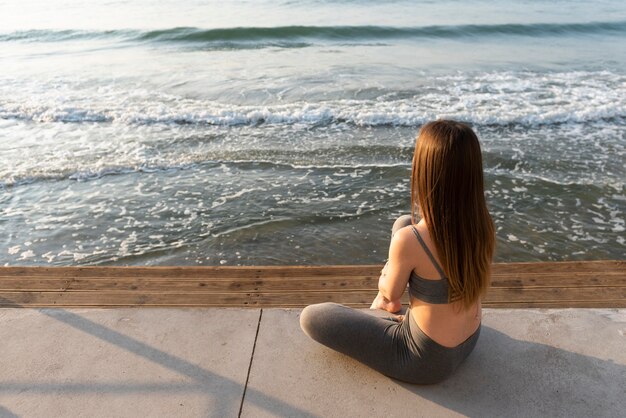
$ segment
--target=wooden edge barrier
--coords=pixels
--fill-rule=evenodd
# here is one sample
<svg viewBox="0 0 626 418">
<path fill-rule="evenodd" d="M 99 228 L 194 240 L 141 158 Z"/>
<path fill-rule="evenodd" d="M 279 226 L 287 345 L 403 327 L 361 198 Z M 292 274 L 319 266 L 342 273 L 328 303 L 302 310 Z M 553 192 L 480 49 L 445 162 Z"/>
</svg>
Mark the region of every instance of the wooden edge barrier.
<svg viewBox="0 0 626 418">
<path fill-rule="evenodd" d="M 314 303 L 330 301 L 357 307 L 368 307 L 376 293 L 381 264 L 349 266 L 161 267 L 0 267 L 0 307 L 255 307 L 291 307 L 298 308 Z M 539 307 L 552 308 L 575 307 L 626 307 L 626 261 L 620 260 L 591 261 L 522 263 L 500 263 L 493 266 L 492 285 L 483 303 L 484 307 L 520 308 Z M 404 302 L 409 302 L 405 293 Z"/>
</svg>

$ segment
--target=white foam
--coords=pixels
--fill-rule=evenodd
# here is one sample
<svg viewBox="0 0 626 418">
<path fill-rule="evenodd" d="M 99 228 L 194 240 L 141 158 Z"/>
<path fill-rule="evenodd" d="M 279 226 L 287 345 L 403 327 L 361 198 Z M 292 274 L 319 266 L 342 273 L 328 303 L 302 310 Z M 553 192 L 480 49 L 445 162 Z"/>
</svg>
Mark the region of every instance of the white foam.
<svg viewBox="0 0 626 418">
<path fill-rule="evenodd" d="M 234 193 L 230 195 L 222 196 L 218 197 L 212 204 L 211 208 L 213 209 L 224 204 L 229 201 L 234 200 L 239 198 L 245 194 L 250 193 L 256 191 L 268 191 L 264 188 L 246 188 Z"/>
<path fill-rule="evenodd" d="M 33 257 L 36 255 L 32 250 L 29 250 L 25 251 L 20 254 L 20 258 L 17 259 L 19 260 L 25 260 Z"/>
<path fill-rule="evenodd" d="M 133 230 L 130 235 L 125 239 L 121 241 L 118 253 L 118 256 L 122 257 L 127 256 L 132 254 L 132 248 L 137 242 L 137 233 Z"/>
<path fill-rule="evenodd" d="M 519 241 L 519 238 L 512 234 L 508 234 L 507 237 L 509 241 L 514 242 Z"/>
<path fill-rule="evenodd" d="M 418 126 L 429 120 L 447 117 L 478 124 L 497 125 L 521 124 L 532 125 L 590 121 L 626 117 L 626 88 L 622 76 L 606 71 L 597 72 L 556 72 L 547 74 L 530 72 L 497 72 L 474 75 L 453 75 L 432 80 L 437 89 L 417 90 L 412 96 L 395 99 L 386 94 L 378 98 L 359 100 L 334 99 L 318 102 L 298 101 L 294 102 L 256 105 L 241 105 L 202 99 L 194 99 L 142 89 L 129 90 L 127 86 L 84 87 L 86 83 L 55 82 L 55 88 L 45 85 L 16 86 L 12 85 L 0 86 L 0 97 L 4 98 L 0 108 L 0 119 L 22 119 L 41 123 L 58 122 L 85 122 L 135 124 L 200 124 L 226 126 L 243 125 L 300 124 L 305 126 L 335 123 L 347 123 L 359 126 Z"/>
<path fill-rule="evenodd" d="M 597 118 L 608 116 L 626 117 L 626 85 L 623 76 L 609 72 L 558 72 L 545 74 L 530 72 L 495 72 L 484 74 L 462 74 L 433 78 L 429 87 L 409 95 L 387 92 L 376 98 L 361 100 L 331 99 L 321 102 L 270 103 L 266 105 L 239 105 L 189 98 L 112 83 L 94 86 L 81 80 L 46 80 L 0 84 L 0 117 L 18 118 L 3 124 L 3 134 L 8 140 L 0 143 L 0 187 L 31 183 L 43 179 L 70 179 L 85 181 L 118 174 L 192 168 L 206 162 L 225 162 L 223 170 L 230 170 L 233 164 L 266 163 L 278 168 L 351 170 L 354 178 L 365 175 L 354 170 L 387 167 L 410 167 L 410 159 L 400 162 L 381 153 L 351 158 L 327 153 L 308 158 L 301 150 L 322 150 L 358 144 L 365 148 L 376 143 L 378 133 L 366 133 L 367 138 L 361 142 L 352 136 L 353 126 L 387 125 L 412 127 L 445 114 L 475 123 L 516 124 L 538 124 L 549 133 L 544 142 L 559 139 L 558 147 L 568 156 L 590 158 L 592 164 L 603 155 L 624 156 L 618 141 L 624 131 L 624 120 L 597 123 Z M 613 187 L 617 201 L 623 198 L 623 180 L 605 167 L 586 163 L 590 170 L 570 173 L 547 170 L 530 170 L 522 163 L 540 142 L 532 139 L 537 129 L 520 129 L 519 137 L 529 144 L 511 143 L 517 162 L 514 168 L 488 168 L 488 173 L 511 175 L 525 181 L 541 180 L 561 185 L 589 184 Z M 566 132 L 549 131 L 555 126 L 543 127 L 542 123 L 593 121 L 602 126 L 594 135 L 578 131 L 575 123 L 557 126 L 574 126 Z M 106 123 L 50 123 L 49 120 L 92 120 L 98 113 Z M 410 140 L 387 140 L 386 146 L 410 146 Z M 242 124 L 239 129 L 222 129 L 227 124 Z M 514 142 L 510 134 L 498 144 Z M 523 184 L 508 189 L 521 193 Z M 492 139 L 483 143 L 488 151 Z M 280 151 L 276 157 L 267 149 Z M 500 126 L 487 128 L 497 132 Z M 176 122 L 187 122 L 193 125 L 181 125 Z"/>
</svg>

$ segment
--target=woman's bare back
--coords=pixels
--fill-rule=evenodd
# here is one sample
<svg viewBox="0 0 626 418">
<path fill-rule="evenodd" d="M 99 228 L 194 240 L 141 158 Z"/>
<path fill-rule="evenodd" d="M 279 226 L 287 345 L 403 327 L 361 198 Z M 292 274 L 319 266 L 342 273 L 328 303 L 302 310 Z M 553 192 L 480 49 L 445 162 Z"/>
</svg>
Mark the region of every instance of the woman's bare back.
<svg viewBox="0 0 626 418">
<path fill-rule="evenodd" d="M 481 304 L 479 300 L 467 310 L 463 310 L 461 301 L 445 304 L 434 304 L 410 297 L 411 314 L 415 321 L 423 332 L 436 342 L 447 347 L 454 347 L 465 341 L 478 329 L 481 319 Z M 422 247 L 415 241 L 415 258 L 412 260 L 415 266 L 413 271 L 420 277 L 427 280 L 441 280 L 435 267 Z M 441 266 L 436 250 L 424 221 L 415 226 L 436 260 Z M 410 228 L 405 228 L 399 233 L 411 233 Z"/>
</svg>

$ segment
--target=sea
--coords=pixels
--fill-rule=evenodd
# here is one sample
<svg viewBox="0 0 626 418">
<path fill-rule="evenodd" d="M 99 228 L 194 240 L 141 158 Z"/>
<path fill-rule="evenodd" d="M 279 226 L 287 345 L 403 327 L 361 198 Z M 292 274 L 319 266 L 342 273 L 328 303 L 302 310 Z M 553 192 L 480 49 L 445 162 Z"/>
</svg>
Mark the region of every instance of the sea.
<svg viewBox="0 0 626 418">
<path fill-rule="evenodd" d="M 384 263 L 393 219 L 410 211 L 410 169 L 416 134 L 424 123 L 441 117 L 470 123 L 482 141 L 487 203 L 497 228 L 496 262 L 623 259 L 626 249 L 626 4 L 621 0 L 434 0 L 250 0 L 101 0 L 1 0 L 0 5 L 0 265 L 312 265 Z"/>
</svg>

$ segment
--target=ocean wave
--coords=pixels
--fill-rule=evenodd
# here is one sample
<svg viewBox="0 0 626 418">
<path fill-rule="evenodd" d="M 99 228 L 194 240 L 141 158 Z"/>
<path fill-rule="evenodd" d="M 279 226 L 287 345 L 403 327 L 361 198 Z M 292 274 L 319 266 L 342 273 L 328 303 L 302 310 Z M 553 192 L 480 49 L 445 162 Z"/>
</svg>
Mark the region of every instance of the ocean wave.
<svg viewBox="0 0 626 418">
<path fill-rule="evenodd" d="M 178 103 L 168 107 L 162 103 L 146 102 L 129 108 L 111 109 L 92 108 L 86 109 L 58 104 L 33 103 L 29 105 L 0 104 L 0 119 L 32 121 L 38 123 L 112 123 L 134 125 L 152 125 L 157 124 L 174 125 L 239 126 L 296 125 L 315 127 L 344 124 L 363 127 L 389 126 L 394 127 L 418 127 L 430 120 L 445 118 L 454 119 L 472 124 L 490 126 L 507 126 L 512 125 L 533 126 L 572 123 L 585 123 L 597 121 L 617 121 L 622 124 L 626 118 L 626 99 L 612 100 L 610 96 L 597 96 L 586 101 L 561 103 L 557 106 L 543 106 L 537 101 L 531 102 L 522 97 L 508 103 L 497 97 L 485 97 L 480 105 L 473 105 L 471 96 L 463 96 L 449 103 L 443 103 L 437 108 L 426 106 L 418 99 L 406 99 L 386 101 L 368 100 L 335 100 L 316 103 L 300 102 L 281 105 L 247 106 L 188 100 L 186 104 Z"/>
<path fill-rule="evenodd" d="M 251 157 L 250 158 L 228 159 L 201 159 L 191 162 L 182 162 L 175 158 L 168 162 L 156 164 L 120 165 L 118 161 L 110 165 L 94 169 L 86 167 L 80 168 L 60 165 L 41 170 L 36 174 L 17 173 L 5 178 L 0 177 L 0 189 L 17 187 L 41 182 L 70 180 L 80 182 L 94 181 L 104 177 L 143 174 L 155 174 L 188 170 L 204 171 L 211 170 L 259 171 L 268 172 L 274 171 L 291 172 L 290 176 L 309 175 L 313 172 L 320 176 L 348 177 L 353 178 L 371 175 L 377 178 L 381 176 L 397 176 L 408 175 L 411 167 L 411 159 L 409 155 L 405 161 L 351 161 L 333 162 L 324 160 L 303 162 L 296 158 L 267 159 Z M 485 174 L 501 178 L 509 178 L 524 182 L 539 182 L 562 186 L 572 186 L 607 187 L 617 191 L 624 191 L 625 184 L 619 179 L 602 176 L 598 178 L 593 175 L 567 175 L 551 173 L 534 173 L 516 169 L 504 169 L 497 166 L 485 168 Z M 615 200 L 623 200 L 621 196 L 616 195 Z"/>
<path fill-rule="evenodd" d="M 215 29 L 206 30 L 195 28 L 177 28 L 147 32 L 140 35 L 137 39 L 173 42 L 218 42 L 278 40 L 305 39 L 339 40 L 344 41 L 415 38 L 460 38 L 490 35 L 544 36 L 605 33 L 626 33 L 626 21 L 617 21 L 615 22 L 558 23 L 512 24 L 480 25 L 445 25 L 413 27 L 367 26 L 332 26 L 326 27 L 312 26 L 250 27 Z"/>
<path fill-rule="evenodd" d="M 43 181 L 60 181 L 64 180 L 85 181 L 89 181 L 99 179 L 103 177 L 139 173 L 146 173 L 165 172 L 173 170 L 183 170 L 192 168 L 200 164 L 182 164 L 175 163 L 167 165 L 143 166 L 126 166 L 122 167 L 117 164 L 113 166 L 96 169 L 92 169 L 86 168 L 73 171 L 70 167 L 51 167 L 36 174 L 26 175 L 17 174 L 0 180 L 0 188 L 17 187 Z"/>
<path fill-rule="evenodd" d="M 599 34 L 626 34 L 626 21 L 606 21 L 604 22 L 558 23 L 494 24 L 439 25 L 412 27 L 377 26 L 293 26 L 271 27 L 240 27 L 207 29 L 192 27 L 180 27 L 146 31 L 129 29 L 100 31 L 76 30 L 34 30 L 18 31 L 0 34 L 0 42 L 20 41 L 33 42 L 58 42 L 74 40 L 103 39 L 117 39 L 126 41 L 145 42 L 192 43 L 220 47 L 238 45 L 244 47 L 258 45 L 306 46 L 315 41 L 329 41 L 352 42 L 378 40 L 435 38 L 450 39 L 497 36 L 522 36 L 526 37 L 567 36 Z"/>
<path fill-rule="evenodd" d="M 345 124 L 353 126 L 372 127 L 383 126 L 418 127 L 428 121 L 439 118 L 452 118 L 472 124 L 502 126 L 517 125 L 530 126 L 601 121 L 616 121 L 621 124 L 626 117 L 626 79 L 624 74 L 608 71 L 577 71 L 555 72 L 517 71 L 496 71 L 492 72 L 462 73 L 434 76 L 418 88 L 398 90 L 381 90 L 365 99 L 346 99 L 350 92 L 342 91 L 329 91 L 326 100 L 307 100 L 306 96 L 284 103 L 279 96 L 274 103 L 254 104 L 237 104 L 164 92 L 157 89 L 133 88 L 107 80 L 92 81 L 61 79 L 17 81 L 0 84 L 0 120 L 42 123 L 67 123 L 118 124 L 140 126 L 167 125 L 228 126 L 273 126 L 289 125 L 307 128 Z"/>
<path fill-rule="evenodd" d="M 226 160 L 200 160 L 193 162 L 172 161 L 166 164 L 146 165 L 131 165 L 123 166 L 116 164 L 98 169 L 65 167 L 61 166 L 51 167 L 36 174 L 15 174 L 0 180 L 0 189 L 20 186 L 45 181 L 57 181 L 70 180 L 82 182 L 96 180 L 107 176 L 130 175 L 140 173 L 160 173 L 196 169 L 211 169 L 219 167 L 235 168 L 241 170 L 273 170 L 271 169 L 294 171 L 327 170 L 362 170 L 368 173 L 373 169 L 382 170 L 406 169 L 410 168 L 410 162 L 398 163 L 361 163 L 357 162 L 336 164 L 320 163 L 301 163 L 264 159 L 248 158 L 250 159 Z"/>
<path fill-rule="evenodd" d="M 68 29 L 60 30 L 35 29 L 31 30 L 23 30 L 5 33 L 0 33 L 0 42 L 13 42 L 17 41 L 28 42 L 60 42 L 78 40 L 103 39 L 114 39 L 127 40 L 141 36 L 142 31 L 134 30 L 108 30 L 104 31 L 82 30 L 76 30 Z"/>
</svg>

